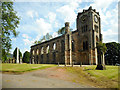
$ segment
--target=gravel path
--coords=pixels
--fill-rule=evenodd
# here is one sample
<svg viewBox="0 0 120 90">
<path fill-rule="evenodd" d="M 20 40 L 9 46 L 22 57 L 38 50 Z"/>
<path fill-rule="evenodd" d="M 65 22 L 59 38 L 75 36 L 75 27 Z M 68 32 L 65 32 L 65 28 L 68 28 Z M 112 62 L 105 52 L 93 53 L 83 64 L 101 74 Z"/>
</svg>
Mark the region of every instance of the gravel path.
<svg viewBox="0 0 120 90">
<path fill-rule="evenodd" d="M 91 88 L 88 86 L 84 86 L 77 83 L 74 83 L 68 80 L 66 80 L 66 78 L 70 78 L 69 75 L 66 74 L 66 72 L 60 69 L 57 69 L 56 71 L 55 67 L 50 68 L 41 70 L 31 71 L 33 72 L 28 72 L 21 74 L 16 75 L 14 74 L 7 74 L 3 73 L 2 76 L 2 87 L 5 88 Z"/>
</svg>

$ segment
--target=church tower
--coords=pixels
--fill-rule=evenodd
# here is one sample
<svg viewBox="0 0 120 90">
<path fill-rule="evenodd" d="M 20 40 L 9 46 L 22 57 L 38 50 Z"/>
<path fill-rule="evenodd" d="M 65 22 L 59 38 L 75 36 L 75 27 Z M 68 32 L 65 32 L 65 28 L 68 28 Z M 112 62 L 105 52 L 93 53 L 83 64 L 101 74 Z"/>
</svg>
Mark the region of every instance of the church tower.
<svg viewBox="0 0 120 90">
<path fill-rule="evenodd" d="M 79 34 L 78 34 L 80 49 L 79 47 L 80 54 L 80 58 L 82 63 L 85 64 L 97 64 L 98 62 L 98 57 L 97 52 L 96 43 L 102 41 L 101 26 L 101 24 L 99 12 L 95 12 L 97 11 L 94 9 L 92 9 L 91 5 L 88 10 L 83 10 L 83 12 L 78 13 L 77 20 L 77 29 Z"/>
</svg>

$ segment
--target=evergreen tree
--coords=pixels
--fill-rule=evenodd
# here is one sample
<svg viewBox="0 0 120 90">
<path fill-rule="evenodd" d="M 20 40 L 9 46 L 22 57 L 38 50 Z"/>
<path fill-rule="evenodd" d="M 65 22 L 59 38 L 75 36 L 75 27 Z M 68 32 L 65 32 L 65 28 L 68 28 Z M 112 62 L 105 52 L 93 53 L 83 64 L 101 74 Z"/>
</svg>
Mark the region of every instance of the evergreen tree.
<svg viewBox="0 0 120 90">
<path fill-rule="evenodd" d="M 30 54 L 27 50 L 23 55 L 23 57 L 22 62 L 25 63 L 29 63 L 30 61 L 29 62 L 30 56 Z"/>
<path fill-rule="evenodd" d="M 17 58 L 17 49 L 16 47 L 13 53 L 13 56 L 16 60 Z M 19 49 L 19 60 L 21 56 L 22 58 L 22 54 Z"/>
</svg>

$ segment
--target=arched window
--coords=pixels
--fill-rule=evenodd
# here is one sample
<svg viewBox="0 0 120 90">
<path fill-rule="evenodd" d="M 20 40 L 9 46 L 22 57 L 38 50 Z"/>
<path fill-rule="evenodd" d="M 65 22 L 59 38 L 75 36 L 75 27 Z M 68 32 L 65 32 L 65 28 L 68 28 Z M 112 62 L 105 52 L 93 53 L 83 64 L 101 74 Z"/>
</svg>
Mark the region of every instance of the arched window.
<svg viewBox="0 0 120 90">
<path fill-rule="evenodd" d="M 74 41 L 72 41 L 72 50 L 74 53 L 75 50 Z"/>
<path fill-rule="evenodd" d="M 69 34 L 67 35 L 68 43 L 68 51 L 69 49 Z"/>
<path fill-rule="evenodd" d="M 64 52 L 65 48 L 65 43 L 63 39 L 61 42 L 61 51 Z"/>
<path fill-rule="evenodd" d="M 39 50 L 37 48 L 37 56 L 39 54 Z"/>
<path fill-rule="evenodd" d="M 48 44 L 46 51 L 46 53 L 49 53 L 49 46 Z"/>
<path fill-rule="evenodd" d="M 57 49 L 56 48 L 56 43 L 54 43 L 53 46 L 53 50 Z"/>
<path fill-rule="evenodd" d="M 83 41 L 83 50 L 88 50 L 88 41 Z"/>
<path fill-rule="evenodd" d="M 33 56 L 35 53 L 34 49 L 32 52 Z"/>
<path fill-rule="evenodd" d="M 41 49 L 41 54 L 45 53 L 43 51 L 43 46 Z"/>
</svg>

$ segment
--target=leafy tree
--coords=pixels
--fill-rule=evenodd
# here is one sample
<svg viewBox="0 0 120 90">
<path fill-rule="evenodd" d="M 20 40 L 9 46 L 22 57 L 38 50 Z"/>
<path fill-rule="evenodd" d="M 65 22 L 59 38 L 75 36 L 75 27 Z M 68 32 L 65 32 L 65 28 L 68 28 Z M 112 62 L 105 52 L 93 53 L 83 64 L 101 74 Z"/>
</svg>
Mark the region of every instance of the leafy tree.
<svg viewBox="0 0 120 90">
<path fill-rule="evenodd" d="M 105 44 L 106 43 L 98 42 L 97 41 L 97 45 L 96 48 L 97 46 L 98 56 L 98 64 L 96 68 L 97 69 L 101 70 L 105 69 L 105 66 L 102 65 L 101 60 L 102 59 L 101 56 L 104 55 L 105 51 L 106 53 L 107 48 Z"/>
<path fill-rule="evenodd" d="M 99 53 L 104 54 L 106 52 L 107 48 L 105 44 L 105 43 L 100 42 L 98 43 L 97 44 L 97 48 Z"/>
<path fill-rule="evenodd" d="M 115 42 L 109 42 L 111 43 L 106 43 L 107 50 L 105 54 L 105 63 L 108 65 L 116 65 L 114 64 L 119 63 L 120 65 L 119 61 L 120 63 L 119 59 L 120 61 L 119 55 L 120 57 L 120 44 Z"/>
<path fill-rule="evenodd" d="M 11 48 L 11 40 L 10 36 L 13 35 L 15 37 L 20 33 L 15 30 L 18 26 L 19 22 L 19 20 L 20 20 L 18 16 L 16 15 L 17 13 L 18 12 L 14 11 L 13 6 L 13 2 L 1 2 L 2 4 L 2 8 L 0 8 L 0 10 L 2 13 L 1 12 L 2 18 L 1 24 L 2 28 L 2 37 L 1 35 L 2 41 L 2 49 L 4 49 L 7 54 Z"/>
<path fill-rule="evenodd" d="M 65 27 L 63 27 L 59 29 L 58 32 L 59 35 L 62 34 L 60 35 L 65 34 Z"/>
<path fill-rule="evenodd" d="M 27 50 L 23 55 L 23 57 L 22 62 L 25 63 L 29 63 L 30 55 L 30 54 Z"/>
<path fill-rule="evenodd" d="M 50 40 L 52 38 L 52 34 L 51 36 L 48 32 L 45 36 L 46 40 Z"/>
<path fill-rule="evenodd" d="M 5 62 L 7 59 L 7 52 L 6 54 L 5 49 L 2 49 L 2 62 Z"/>
<path fill-rule="evenodd" d="M 13 56 L 16 60 L 17 58 L 17 49 L 16 47 L 13 53 Z M 19 49 L 19 60 L 21 56 L 22 58 L 22 54 Z"/>
<path fill-rule="evenodd" d="M 58 30 L 58 34 L 61 35 L 65 34 L 65 27 L 63 27 Z M 69 30 L 72 31 L 72 29 Z"/>
<path fill-rule="evenodd" d="M 37 41 L 37 39 L 34 43 L 34 44 L 38 44 L 44 41 L 49 40 L 52 38 L 52 34 L 51 36 L 48 32 L 45 36 L 44 35 L 42 39 L 39 40 L 41 41 Z"/>
</svg>

